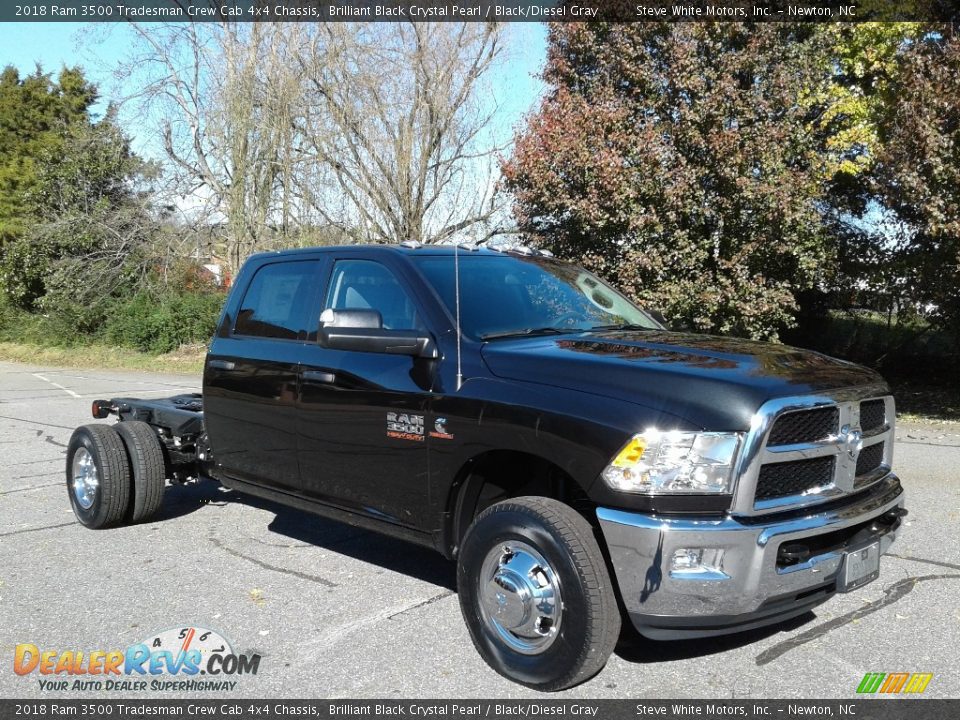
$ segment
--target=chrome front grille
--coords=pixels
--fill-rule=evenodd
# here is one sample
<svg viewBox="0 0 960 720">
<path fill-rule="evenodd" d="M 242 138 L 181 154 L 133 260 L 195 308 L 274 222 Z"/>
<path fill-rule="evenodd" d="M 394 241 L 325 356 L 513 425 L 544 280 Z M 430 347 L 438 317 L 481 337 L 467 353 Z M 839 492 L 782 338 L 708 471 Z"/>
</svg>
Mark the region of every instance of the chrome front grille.
<svg viewBox="0 0 960 720">
<path fill-rule="evenodd" d="M 858 456 L 856 466 L 854 487 L 857 489 L 864 487 L 870 483 L 877 471 L 883 469 L 884 459 L 885 443 L 880 442 L 863 449 Z"/>
<path fill-rule="evenodd" d="M 771 430 L 767 441 L 767 445 L 785 445 L 824 440 L 836 434 L 838 430 L 839 412 L 837 407 L 823 407 L 810 410 L 793 412 L 784 414 L 777 418 Z"/>
<path fill-rule="evenodd" d="M 892 464 L 895 409 L 893 398 L 885 394 L 887 388 L 869 387 L 839 392 L 831 396 L 806 396 L 778 399 L 765 403 L 756 416 L 744 443 L 744 450 L 738 465 L 739 479 L 732 509 L 739 514 L 759 514 L 820 503 L 866 488 L 886 475 Z"/>
<path fill-rule="evenodd" d="M 879 399 L 865 401 L 860 403 L 860 426 L 865 434 L 872 434 L 883 429 L 886 423 L 886 413 L 885 402 L 883 398 Z"/>
<path fill-rule="evenodd" d="M 831 457 L 816 458 L 783 462 L 763 465 L 760 470 L 755 496 L 755 500 L 767 500 L 795 495 L 829 485 L 833 480 L 835 459 Z"/>
</svg>

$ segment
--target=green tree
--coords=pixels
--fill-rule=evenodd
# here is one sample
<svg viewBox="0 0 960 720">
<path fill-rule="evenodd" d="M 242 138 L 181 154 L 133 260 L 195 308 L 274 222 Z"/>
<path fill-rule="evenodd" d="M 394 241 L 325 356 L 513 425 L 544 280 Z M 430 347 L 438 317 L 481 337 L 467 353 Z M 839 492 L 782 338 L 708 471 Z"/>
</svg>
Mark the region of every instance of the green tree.
<svg viewBox="0 0 960 720">
<path fill-rule="evenodd" d="M 70 316 L 81 330 L 92 330 L 100 324 L 112 298 L 130 293 L 162 260 L 154 255 L 161 225 L 152 208 L 149 184 L 157 169 L 130 151 L 128 140 L 116 124 L 112 109 L 102 120 L 68 138 L 59 157 L 45 162 L 31 199 L 44 213 L 28 233 L 11 245 L 2 269 L 8 277 L 8 296 L 14 288 L 26 287 L 32 291 L 24 299 L 34 299 L 44 311 Z"/>
<path fill-rule="evenodd" d="M 56 81 L 38 67 L 33 74 L 22 78 L 15 67 L 7 66 L 0 74 L 0 251 L 6 242 L 22 236 L 35 216 L 28 197 L 36 186 L 41 158 L 55 157 L 72 128 L 89 126 L 89 111 L 97 96 L 95 87 L 86 81 L 80 68 L 63 68 Z"/>
<path fill-rule="evenodd" d="M 902 230 L 896 250 L 905 271 L 909 298 L 937 324 L 952 331 L 953 337 L 960 343 L 960 79 L 960 40 L 951 27 L 927 28 L 925 34 L 905 50 L 900 71 L 891 89 L 896 105 L 879 128 L 883 146 L 877 162 L 874 190 L 883 206 L 894 212 Z"/>
<path fill-rule="evenodd" d="M 63 70 L 56 85 L 39 70 L 20 84 L 7 86 L 11 98 L 19 87 L 21 110 L 26 114 L 37 105 L 43 108 L 31 122 L 20 120 L 19 128 L 6 134 L 6 168 L 25 167 L 30 171 L 11 181 L 10 230 L 0 258 L 0 277 L 5 294 L 13 304 L 26 309 L 43 309 L 73 316 L 81 330 L 96 326 L 105 310 L 102 301 L 114 294 L 150 259 L 138 255 L 158 229 L 150 210 L 146 182 L 155 170 L 130 151 L 129 140 L 119 128 L 112 108 L 98 121 L 89 112 L 97 93 L 78 70 Z M 4 107 L 12 114 L 17 107 L 14 102 Z M 7 75 L 12 84 L 16 73 L 8 70 Z"/>
<path fill-rule="evenodd" d="M 903 49 L 924 31 L 920 23 L 889 22 L 827 24 L 821 28 L 830 51 L 821 56 L 823 74 L 829 81 L 815 83 L 804 91 L 800 99 L 817 110 L 812 121 L 813 129 L 820 137 L 826 161 L 824 165 L 825 179 L 839 185 L 848 185 L 867 174 L 877 156 L 881 145 L 879 125 L 896 105 L 896 98 L 892 88 L 899 74 Z"/>
<path fill-rule="evenodd" d="M 911 322 L 916 312 L 928 307 L 934 320 L 944 327 L 956 327 L 955 293 L 958 283 L 949 257 L 955 245 L 948 227 L 937 219 L 956 214 L 956 154 L 950 149 L 957 140 L 950 127 L 955 127 L 958 83 L 950 74 L 954 40 L 951 29 L 925 23 L 854 23 L 824 26 L 832 47 L 823 69 L 830 80 L 804 98 L 822 109 L 812 124 L 824 162 L 824 215 L 837 260 L 831 281 L 802 296 L 804 326 L 816 333 L 828 308 L 868 307 L 887 312 L 888 323 Z"/>
<path fill-rule="evenodd" d="M 661 24 L 554 24 L 550 29 L 546 79 L 552 89 L 517 139 L 513 155 L 503 168 L 506 185 L 515 195 L 515 214 L 522 229 L 563 256 L 577 259 L 614 281 L 642 304 L 658 307 L 700 329 L 756 337 L 775 337 L 779 327 L 791 324 L 796 291 L 813 285 L 830 252 L 818 205 L 825 169 L 814 138 L 815 88 L 824 81 L 825 56 L 830 49 L 825 34 L 809 26 L 670 23 Z"/>
</svg>

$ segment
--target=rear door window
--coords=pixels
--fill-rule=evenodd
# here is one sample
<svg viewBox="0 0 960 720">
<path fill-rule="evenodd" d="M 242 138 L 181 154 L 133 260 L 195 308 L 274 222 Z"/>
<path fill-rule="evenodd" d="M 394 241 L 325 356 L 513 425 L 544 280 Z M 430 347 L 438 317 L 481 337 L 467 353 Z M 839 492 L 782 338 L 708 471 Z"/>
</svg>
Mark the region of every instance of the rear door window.
<svg viewBox="0 0 960 720">
<path fill-rule="evenodd" d="M 315 295 L 320 262 L 316 260 L 306 260 L 267 264 L 257 270 L 242 300 L 233 332 L 238 335 L 291 340 L 308 340 L 316 337 L 316 322 L 311 322 L 311 308 Z"/>
</svg>

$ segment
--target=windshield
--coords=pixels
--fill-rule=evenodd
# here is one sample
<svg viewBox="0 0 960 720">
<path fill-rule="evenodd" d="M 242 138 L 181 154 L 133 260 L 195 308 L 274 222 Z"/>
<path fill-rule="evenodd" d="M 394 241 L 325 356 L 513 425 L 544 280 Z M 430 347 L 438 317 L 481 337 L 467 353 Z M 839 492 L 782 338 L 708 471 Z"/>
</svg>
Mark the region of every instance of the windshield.
<svg viewBox="0 0 960 720">
<path fill-rule="evenodd" d="M 541 258 L 518 257 L 510 255 L 473 255 L 466 253 L 460 254 L 460 307 L 462 332 L 467 336 L 479 340 L 518 336 L 614 328 L 661 329 L 658 323 L 597 277 L 577 266 Z M 421 256 L 413 259 L 428 281 L 434 288 L 451 313 L 455 313 L 455 289 L 454 258 L 450 256 Z"/>
</svg>

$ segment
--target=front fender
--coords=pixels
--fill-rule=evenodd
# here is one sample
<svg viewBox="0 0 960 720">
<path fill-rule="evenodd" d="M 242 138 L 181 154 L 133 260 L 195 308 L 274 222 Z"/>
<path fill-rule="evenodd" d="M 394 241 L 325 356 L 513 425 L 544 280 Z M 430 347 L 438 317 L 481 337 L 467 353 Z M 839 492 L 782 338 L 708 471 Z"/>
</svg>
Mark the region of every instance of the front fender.
<svg viewBox="0 0 960 720">
<path fill-rule="evenodd" d="M 435 398 L 431 403 L 431 414 L 426 420 L 430 453 L 430 497 L 436 511 L 447 518 L 466 479 L 472 460 L 492 451 L 514 451 L 534 456 L 559 467 L 596 503 L 630 509 L 649 509 L 649 499 L 618 494 L 613 499 L 605 484 L 597 482 L 600 473 L 613 456 L 634 433 L 651 426 L 666 426 L 682 429 L 699 429 L 681 418 L 634 403 L 581 392 L 501 379 L 477 378 L 466 381 L 458 393 Z"/>
</svg>

